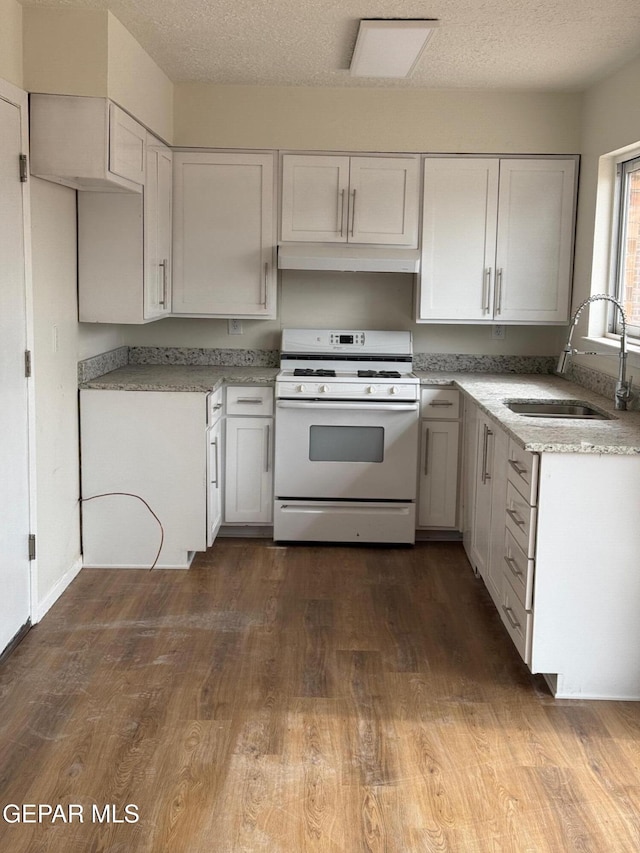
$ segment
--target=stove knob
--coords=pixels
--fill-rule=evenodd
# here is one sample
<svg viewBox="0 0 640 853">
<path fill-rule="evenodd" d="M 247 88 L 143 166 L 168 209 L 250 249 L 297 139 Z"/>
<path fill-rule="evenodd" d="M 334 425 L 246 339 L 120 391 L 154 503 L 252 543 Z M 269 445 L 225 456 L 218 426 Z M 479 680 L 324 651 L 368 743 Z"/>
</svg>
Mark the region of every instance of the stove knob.
<svg viewBox="0 0 640 853">
<path fill-rule="evenodd" d="M 319 387 L 319 391 L 322 393 L 327 393 L 329 390 L 329 386 L 325 384 Z"/>
<path fill-rule="evenodd" d="M 366 392 L 367 394 L 371 394 L 375 393 L 376 387 L 371 385 L 366 388 Z"/>
<path fill-rule="evenodd" d="M 390 394 L 393 395 L 397 395 L 399 392 L 399 390 L 397 386 L 392 386 L 390 389 Z"/>
<path fill-rule="evenodd" d="M 306 389 L 304 384 L 301 384 L 297 386 L 297 391 L 301 393 L 305 392 Z"/>
</svg>

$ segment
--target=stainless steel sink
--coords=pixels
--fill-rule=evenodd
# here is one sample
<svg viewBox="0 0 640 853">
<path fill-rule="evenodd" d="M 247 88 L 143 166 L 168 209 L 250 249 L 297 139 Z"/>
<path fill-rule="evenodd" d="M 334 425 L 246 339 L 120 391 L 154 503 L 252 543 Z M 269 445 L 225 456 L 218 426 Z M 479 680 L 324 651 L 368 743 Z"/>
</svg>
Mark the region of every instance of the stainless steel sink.
<svg viewBox="0 0 640 853">
<path fill-rule="evenodd" d="M 597 409 L 584 401 L 542 399 L 540 400 L 516 400 L 506 401 L 507 407 L 515 413 L 528 417 L 536 417 L 574 419 L 607 420 L 611 418 L 608 414 Z"/>
</svg>

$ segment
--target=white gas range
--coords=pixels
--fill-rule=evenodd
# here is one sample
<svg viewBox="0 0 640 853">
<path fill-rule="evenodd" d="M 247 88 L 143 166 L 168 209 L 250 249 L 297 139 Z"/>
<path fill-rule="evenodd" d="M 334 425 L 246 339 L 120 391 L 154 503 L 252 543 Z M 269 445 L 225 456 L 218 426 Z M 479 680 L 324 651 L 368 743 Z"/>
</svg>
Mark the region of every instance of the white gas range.
<svg viewBox="0 0 640 853">
<path fill-rule="evenodd" d="M 310 541 L 414 543 L 415 509 L 417 470 L 419 379 L 412 374 L 412 341 L 410 332 L 288 329 L 283 331 L 280 372 L 276 379 L 276 427 L 274 537 L 277 541 Z"/>
</svg>

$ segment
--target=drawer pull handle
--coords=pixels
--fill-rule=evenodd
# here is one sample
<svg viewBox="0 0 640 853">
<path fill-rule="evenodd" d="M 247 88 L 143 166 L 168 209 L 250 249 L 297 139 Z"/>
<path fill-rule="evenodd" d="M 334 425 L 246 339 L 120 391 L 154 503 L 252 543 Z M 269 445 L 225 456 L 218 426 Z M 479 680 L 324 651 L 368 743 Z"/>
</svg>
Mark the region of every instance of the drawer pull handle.
<svg viewBox="0 0 640 853">
<path fill-rule="evenodd" d="M 449 401 L 432 401 L 427 405 L 435 407 L 449 407 L 453 406 L 453 402 Z"/>
<path fill-rule="evenodd" d="M 524 475 L 526 474 L 528 469 L 525 467 L 520 466 L 516 460 L 509 459 L 509 464 L 513 469 L 520 477 L 524 479 Z"/>
<path fill-rule="evenodd" d="M 515 510 L 511 509 L 507 509 L 507 513 L 518 527 L 523 528 L 525 527 L 525 521 L 520 518 L 517 514 Z"/>
<path fill-rule="evenodd" d="M 237 398 L 236 401 L 237 403 L 246 404 L 260 404 L 264 401 L 259 397 L 245 397 L 243 398 Z"/>
<path fill-rule="evenodd" d="M 514 615 L 512 608 L 502 604 L 502 609 L 506 616 L 513 629 L 520 629 L 521 625 Z"/>
<path fill-rule="evenodd" d="M 505 555 L 504 559 L 513 575 L 519 578 L 523 577 L 523 571 L 519 569 L 517 563 L 511 556 Z"/>
<path fill-rule="evenodd" d="M 430 432 L 429 428 L 425 429 L 424 454 L 424 477 L 428 476 L 429 444 Z"/>
</svg>

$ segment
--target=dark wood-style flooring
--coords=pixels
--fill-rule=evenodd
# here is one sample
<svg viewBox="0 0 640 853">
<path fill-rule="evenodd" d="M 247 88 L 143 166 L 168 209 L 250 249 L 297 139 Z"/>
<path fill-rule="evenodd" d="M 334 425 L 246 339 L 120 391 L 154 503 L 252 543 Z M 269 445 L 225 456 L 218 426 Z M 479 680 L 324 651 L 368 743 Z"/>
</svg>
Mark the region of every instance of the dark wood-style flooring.
<svg viewBox="0 0 640 853">
<path fill-rule="evenodd" d="M 14 853 L 304 853 L 383 853 L 476 853 L 511 851 L 515 853 L 610 853 L 640 850 L 640 704 L 553 700 L 542 679 L 532 677 L 517 655 L 481 582 L 474 577 L 459 543 L 423 543 L 411 548 L 277 547 L 263 541 L 225 539 L 200 558 L 188 572 L 83 570 L 62 598 L 0 668 L 0 805 L 44 804 L 82 807 L 83 820 L 9 824 L 0 814 L 0 851 Z M 110 823 L 92 819 L 92 805 L 113 807 Z M 136 805 L 139 822 L 126 823 L 125 806 Z"/>
</svg>

